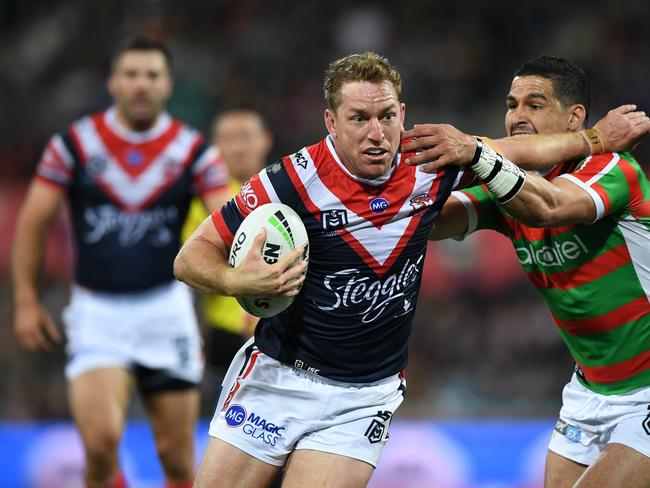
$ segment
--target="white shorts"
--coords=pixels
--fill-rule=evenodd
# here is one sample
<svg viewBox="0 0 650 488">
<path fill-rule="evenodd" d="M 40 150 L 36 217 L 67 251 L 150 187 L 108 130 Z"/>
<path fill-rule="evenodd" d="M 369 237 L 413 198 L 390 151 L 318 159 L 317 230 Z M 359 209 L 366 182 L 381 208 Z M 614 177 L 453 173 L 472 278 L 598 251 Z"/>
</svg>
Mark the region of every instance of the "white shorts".
<svg viewBox="0 0 650 488">
<path fill-rule="evenodd" d="M 71 379 L 86 371 L 103 367 L 114 366 L 130 369 L 145 368 L 162 372 L 168 377 L 196 384 L 201 380 L 204 362 L 201 347 L 201 339 L 195 314 L 192 295 L 188 287 L 180 282 L 172 282 L 144 292 L 120 294 L 93 291 L 79 286 L 72 286 L 71 301 L 64 311 L 63 316 L 66 329 L 68 361 L 66 367 L 66 378 Z"/>
<path fill-rule="evenodd" d="M 607 445 L 614 443 L 622 444 L 650 457 L 650 387 L 638 389 L 624 394 L 614 395 L 604 395 L 593 392 L 581 384 L 575 374 L 563 390 L 563 405 L 549 445 L 549 450 L 578 463 L 586 465 L 592 465 Z"/>
<path fill-rule="evenodd" d="M 292 450 L 308 449 L 342 455 L 363 461 L 375 467 L 388 437 L 388 430 L 391 418 L 403 399 L 405 380 L 398 374 L 377 382 L 356 384 L 334 381 L 283 364 L 258 350 L 250 339 L 237 353 L 225 377 L 216 411 L 210 425 L 209 434 L 224 441 L 269 464 L 283 466 Z"/>
</svg>

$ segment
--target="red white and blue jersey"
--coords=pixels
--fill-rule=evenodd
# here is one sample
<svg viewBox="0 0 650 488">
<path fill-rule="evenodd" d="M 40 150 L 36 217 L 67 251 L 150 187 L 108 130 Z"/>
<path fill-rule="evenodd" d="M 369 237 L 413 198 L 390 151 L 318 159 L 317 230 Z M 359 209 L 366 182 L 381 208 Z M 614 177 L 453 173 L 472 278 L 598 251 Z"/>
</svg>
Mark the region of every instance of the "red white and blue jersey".
<svg viewBox="0 0 650 488">
<path fill-rule="evenodd" d="M 260 321 L 255 332 L 255 344 L 266 354 L 282 362 L 313 371 L 331 379 L 349 382 L 372 382 L 400 372 L 407 364 L 407 344 L 420 285 L 427 240 L 434 221 L 452 190 L 466 186 L 473 180 L 473 175 L 456 167 L 445 168 L 434 174 L 427 174 L 414 167 L 401 164 L 399 154 L 388 176 L 371 184 L 354 176 L 344 167 L 329 137 L 319 143 L 305 148 L 271 165 L 247 182 L 237 196 L 211 216 L 217 230 L 229 248 L 241 221 L 255 208 L 268 202 L 279 202 L 291 206 L 302 218 L 309 236 L 310 258 L 306 280 L 299 295 L 289 308 L 278 315 Z"/>
<path fill-rule="evenodd" d="M 160 116 L 154 127 L 144 132 L 129 131 L 117 123 L 115 109 L 82 118 L 72 124 L 68 132 L 56 135 L 51 138 L 38 165 L 36 178 L 67 189 L 77 251 L 75 282 L 91 289 L 114 292 L 127 292 L 144 290 L 173 280 L 173 261 L 179 246 L 181 229 L 193 194 L 201 194 L 224 187 L 228 182 L 228 174 L 215 149 L 208 146 L 198 132 L 165 113 Z"/>
</svg>

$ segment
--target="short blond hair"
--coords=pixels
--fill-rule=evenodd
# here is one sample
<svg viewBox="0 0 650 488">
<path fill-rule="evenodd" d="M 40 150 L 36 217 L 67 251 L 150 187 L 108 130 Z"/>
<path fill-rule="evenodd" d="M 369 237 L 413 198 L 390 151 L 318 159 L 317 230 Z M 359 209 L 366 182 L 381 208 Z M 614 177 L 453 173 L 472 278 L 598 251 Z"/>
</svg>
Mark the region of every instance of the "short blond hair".
<svg viewBox="0 0 650 488">
<path fill-rule="evenodd" d="M 385 58 L 373 52 L 367 52 L 360 54 L 353 54 L 333 61 L 326 70 L 323 87 L 325 99 L 329 108 L 334 110 L 341 104 L 341 92 L 344 83 L 365 81 L 375 83 L 387 81 L 393 84 L 399 101 L 401 93 L 401 76 L 395 67 Z"/>
</svg>

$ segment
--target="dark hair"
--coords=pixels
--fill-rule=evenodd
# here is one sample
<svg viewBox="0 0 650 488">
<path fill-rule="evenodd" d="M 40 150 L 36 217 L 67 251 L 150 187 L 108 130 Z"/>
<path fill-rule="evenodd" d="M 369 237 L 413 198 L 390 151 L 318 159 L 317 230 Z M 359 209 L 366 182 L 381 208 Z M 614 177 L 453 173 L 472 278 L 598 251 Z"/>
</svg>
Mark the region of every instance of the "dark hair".
<svg viewBox="0 0 650 488">
<path fill-rule="evenodd" d="M 563 58 L 552 56 L 540 56 L 526 62 L 517 69 L 513 76 L 537 76 L 548 79 L 552 82 L 555 94 L 562 105 L 566 107 L 575 104 L 582 104 L 586 109 L 585 123 L 589 114 L 591 102 L 590 87 L 583 69 L 571 62 Z"/>
<path fill-rule="evenodd" d="M 401 92 L 401 76 L 395 67 L 385 58 L 373 52 L 366 52 L 362 54 L 353 54 L 333 61 L 327 68 L 323 86 L 324 96 L 329 108 L 334 110 L 341 104 L 341 89 L 344 84 L 349 82 L 364 81 L 376 83 L 386 81 L 392 82 L 399 100 Z"/>
<path fill-rule="evenodd" d="M 171 73 L 172 65 L 172 56 L 170 51 L 166 44 L 161 41 L 151 38 L 143 36 L 134 36 L 126 39 L 119 44 L 114 51 L 111 60 L 111 70 L 115 69 L 118 59 L 125 53 L 129 51 L 158 51 L 164 56 L 168 69 Z"/>
</svg>

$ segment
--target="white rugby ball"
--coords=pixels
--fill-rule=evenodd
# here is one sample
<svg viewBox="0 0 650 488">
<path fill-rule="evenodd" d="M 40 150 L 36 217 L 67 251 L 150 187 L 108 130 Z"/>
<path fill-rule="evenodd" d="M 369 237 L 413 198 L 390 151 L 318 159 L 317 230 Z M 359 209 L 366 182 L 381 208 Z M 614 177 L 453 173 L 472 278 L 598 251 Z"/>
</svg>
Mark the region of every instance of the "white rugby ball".
<svg viewBox="0 0 650 488">
<path fill-rule="evenodd" d="M 230 250 L 229 261 L 230 265 L 234 267 L 239 265 L 249 251 L 255 238 L 262 228 L 266 229 L 266 240 L 262 248 L 262 257 L 268 264 L 273 264 L 298 247 L 304 247 L 303 259 L 308 260 L 309 256 L 309 246 L 307 232 L 302 221 L 296 212 L 288 206 L 280 203 L 269 203 L 260 206 L 251 212 L 241 223 L 236 233 Z M 274 297 L 236 297 L 240 305 L 249 313 L 258 317 L 269 317 L 277 314 L 286 309 L 293 301 L 295 297 L 272 296 Z"/>
</svg>

